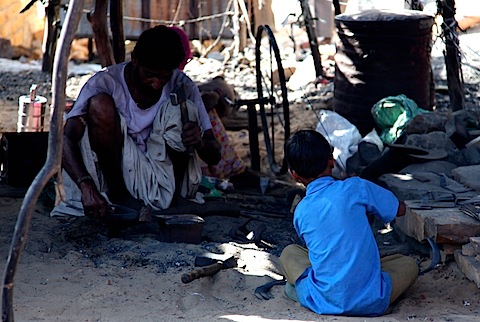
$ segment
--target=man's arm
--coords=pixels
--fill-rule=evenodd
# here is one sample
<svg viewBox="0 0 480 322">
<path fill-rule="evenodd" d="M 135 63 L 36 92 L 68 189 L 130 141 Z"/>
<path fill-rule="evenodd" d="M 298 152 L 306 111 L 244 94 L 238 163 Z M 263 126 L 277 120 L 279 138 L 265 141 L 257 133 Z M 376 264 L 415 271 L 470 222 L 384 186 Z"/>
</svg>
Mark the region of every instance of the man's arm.
<svg viewBox="0 0 480 322">
<path fill-rule="evenodd" d="M 64 128 L 64 138 L 62 160 L 62 166 L 72 179 L 77 185 L 81 191 L 82 197 L 82 202 L 85 215 L 90 216 L 103 216 L 107 215 L 107 203 L 105 199 L 98 190 L 93 180 L 90 176 L 83 161 L 79 145 L 80 140 L 83 136 L 85 129 L 85 124 L 81 116 L 68 119 Z"/>
</svg>

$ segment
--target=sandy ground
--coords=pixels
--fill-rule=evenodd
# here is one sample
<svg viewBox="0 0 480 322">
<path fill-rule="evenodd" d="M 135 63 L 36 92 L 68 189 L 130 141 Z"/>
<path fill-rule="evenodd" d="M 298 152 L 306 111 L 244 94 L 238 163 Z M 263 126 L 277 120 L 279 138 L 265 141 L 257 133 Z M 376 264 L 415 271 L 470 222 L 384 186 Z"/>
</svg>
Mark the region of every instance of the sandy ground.
<svg viewBox="0 0 480 322">
<path fill-rule="evenodd" d="M 238 203 L 251 209 L 263 209 L 268 215 L 206 216 L 201 245 L 163 242 L 157 223 L 141 224 L 122 228 L 114 235 L 106 227 L 83 218 L 49 218 L 50 203 L 45 194 L 38 201 L 14 283 L 14 311 L 16 321 L 423 321 L 480 321 L 480 290 L 460 272 L 455 262 L 448 262 L 420 277 L 414 285 L 392 308 L 391 313 L 375 318 L 319 316 L 291 301 L 284 294 L 282 285 L 272 288 L 273 300 L 260 300 L 253 295 L 255 288 L 273 279 L 282 279 L 278 264 L 278 255 L 285 246 L 297 241 L 285 192 L 292 188 L 278 184 L 270 187 L 263 197 L 257 189 L 223 195 L 225 200 Z M 38 79 L 38 73 L 28 74 L 33 78 L 22 82 L 23 73 L 11 73 L 9 77 L 16 82 L 2 82 L 0 121 L 2 132 L 16 131 L 18 95 L 27 94 L 30 81 L 49 83 L 44 79 Z M 194 268 L 195 257 L 206 252 L 233 255 L 238 259 L 238 267 L 220 271 L 216 275 L 199 279 L 187 284 L 182 283 L 181 276 Z M 0 201 L 0 268 L 3 272 L 22 198 L 2 197 Z M 262 238 L 273 248 L 259 247 L 253 243 L 240 242 L 229 236 L 229 231 L 253 218 L 248 228 L 267 225 Z M 377 235 L 380 249 L 405 249 L 420 261 L 422 255 L 411 247 L 403 248 L 405 241 L 395 231 L 385 236 Z M 316 121 L 307 106 L 299 104 L 292 108 L 293 128 L 302 128 L 314 125 Z M 248 158 L 247 133 L 242 131 L 229 133 L 243 157 Z"/>
<path fill-rule="evenodd" d="M 393 308 L 392 313 L 382 317 L 370 318 L 319 316 L 287 299 L 280 285 L 272 289 L 273 300 L 258 300 L 254 295 L 254 288 L 268 281 L 281 278 L 278 269 L 278 257 L 269 250 L 260 249 L 253 244 L 243 244 L 230 241 L 226 232 L 235 225 L 243 222 L 246 218 L 208 217 L 203 232 L 205 241 L 198 245 L 159 242 L 157 234 L 145 228 L 125 230 L 121 236 L 116 238 L 107 237 L 105 230 L 85 220 L 51 219 L 43 206 L 39 205 L 34 214 L 25 250 L 20 263 L 15 281 L 14 302 L 15 317 L 17 321 L 366 321 L 479 321 L 478 288 L 464 277 L 453 262 L 440 267 L 420 277 L 415 284 Z M 181 275 L 192 269 L 195 255 L 208 251 L 223 252 L 238 256 L 238 267 L 221 271 L 212 277 L 206 277 L 184 285 L 181 281 Z M 12 198 L 1 198 L 0 253 L 5 258 L 21 200 Z M 280 242 L 273 252 L 277 253 L 292 237 L 290 217 L 279 219 L 268 219 L 267 239 Z"/>
</svg>

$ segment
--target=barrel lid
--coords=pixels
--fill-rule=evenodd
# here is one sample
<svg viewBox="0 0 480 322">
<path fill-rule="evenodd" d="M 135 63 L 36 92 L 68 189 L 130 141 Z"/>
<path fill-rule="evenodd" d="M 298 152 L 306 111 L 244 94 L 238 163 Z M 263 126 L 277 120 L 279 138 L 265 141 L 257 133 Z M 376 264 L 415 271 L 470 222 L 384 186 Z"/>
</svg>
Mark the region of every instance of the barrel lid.
<svg viewBox="0 0 480 322">
<path fill-rule="evenodd" d="M 34 103 L 39 103 L 44 104 L 47 102 L 47 98 L 43 96 L 37 95 L 35 97 Z M 23 95 L 19 97 L 19 102 L 21 103 L 28 104 L 30 103 L 30 99 L 29 95 Z"/>
<path fill-rule="evenodd" d="M 415 10 L 404 10 L 373 9 L 347 14 L 342 14 L 335 16 L 335 20 L 342 22 L 379 22 L 402 21 L 407 21 L 430 20 L 433 22 L 434 17 L 425 13 L 421 11 Z"/>
</svg>

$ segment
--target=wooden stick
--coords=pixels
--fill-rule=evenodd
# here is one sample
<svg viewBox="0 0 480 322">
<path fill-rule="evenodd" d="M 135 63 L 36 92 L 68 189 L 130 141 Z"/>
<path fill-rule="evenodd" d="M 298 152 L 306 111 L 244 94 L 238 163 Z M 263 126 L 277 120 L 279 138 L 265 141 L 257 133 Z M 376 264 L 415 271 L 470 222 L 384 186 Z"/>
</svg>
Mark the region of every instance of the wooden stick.
<svg viewBox="0 0 480 322">
<path fill-rule="evenodd" d="M 108 33 L 107 22 L 108 0 L 95 0 L 95 8 L 93 14 L 87 14 L 87 19 L 91 24 L 92 29 L 94 36 L 95 44 L 102 67 L 109 66 L 115 64 L 115 59 L 111 42 Z"/>
<path fill-rule="evenodd" d="M 59 40 L 60 46 L 57 47 L 54 63 L 52 88 L 53 90 L 52 100 L 53 112 L 50 128 L 47 157 L 45 164 L 31 184 L 22 203 L 17 220 L 4 274 L 4 283 L 2 291 L 2 300 L 1 305 L 2 317 L 2 321 L 14 322 L 13 299 L 13 290 L 15 273 L 22 252 L 24 248 L 31 220 L 37 199 L 50 178 L 55 174 L 60 173 L 61 165 L 63 138 L 63 117 L 66 99 L 65 95 L 68 59 L 72 43 L 82 12 L 84 4 L 84 0 L 70 0 L 65 25 L 62 29 Z"/>
<path fill-rule="evenodd" d="M 120 63 L 125 61 L 126 52 L 125 45 L 125 37 L 123 19 L 123 0 L 110 0 L 110 29 L 112 33 L 112 47 L 114 59 L 116 63 Z"/>
</svg>

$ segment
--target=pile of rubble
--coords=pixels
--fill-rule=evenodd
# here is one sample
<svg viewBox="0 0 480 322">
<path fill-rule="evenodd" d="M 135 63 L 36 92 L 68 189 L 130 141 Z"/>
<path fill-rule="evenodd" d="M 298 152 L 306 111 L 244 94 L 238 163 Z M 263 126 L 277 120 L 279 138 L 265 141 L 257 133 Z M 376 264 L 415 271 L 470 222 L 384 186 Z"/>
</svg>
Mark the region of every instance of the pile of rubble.
<svg viewBox="0 0 480 322">
<path fill-rule="evenodd" d="M 391 152 L 383 152 L 382 157 L 376 160 L 377 165 L 383 165 L 386 173 L 380 173 L 377 168 L 378 183 L 392 191 L 407 204 L 407 215 L 396 220 L 396 226 L 400 232 L 422 243 L 430 238 L 440 247 L 443 262 L 455 259 L 463 273 L 480 288 L 480 256 L 471 250 L 480 249 L 476 244 L 480 237 L 480 120 L 478 112 L 464 110 L 440 117 L 439 113 L 424 114 L 418 121 L 414 119 L 405 140 L 405 146 L 387 148 Z M 426 151 L 428 155 L 423 155 L 417 151 Z M 382 159 L 389 164 L 378 163 Z"/>
<path fill-rule="evenodd" d="M 480 237 L 470 237 L 468 243 L 462 246 L 462 249 L 455 252 L 455 259 L 460 268 L 469 279 L 475 282 L 480 289 Z"/>
</svg>

